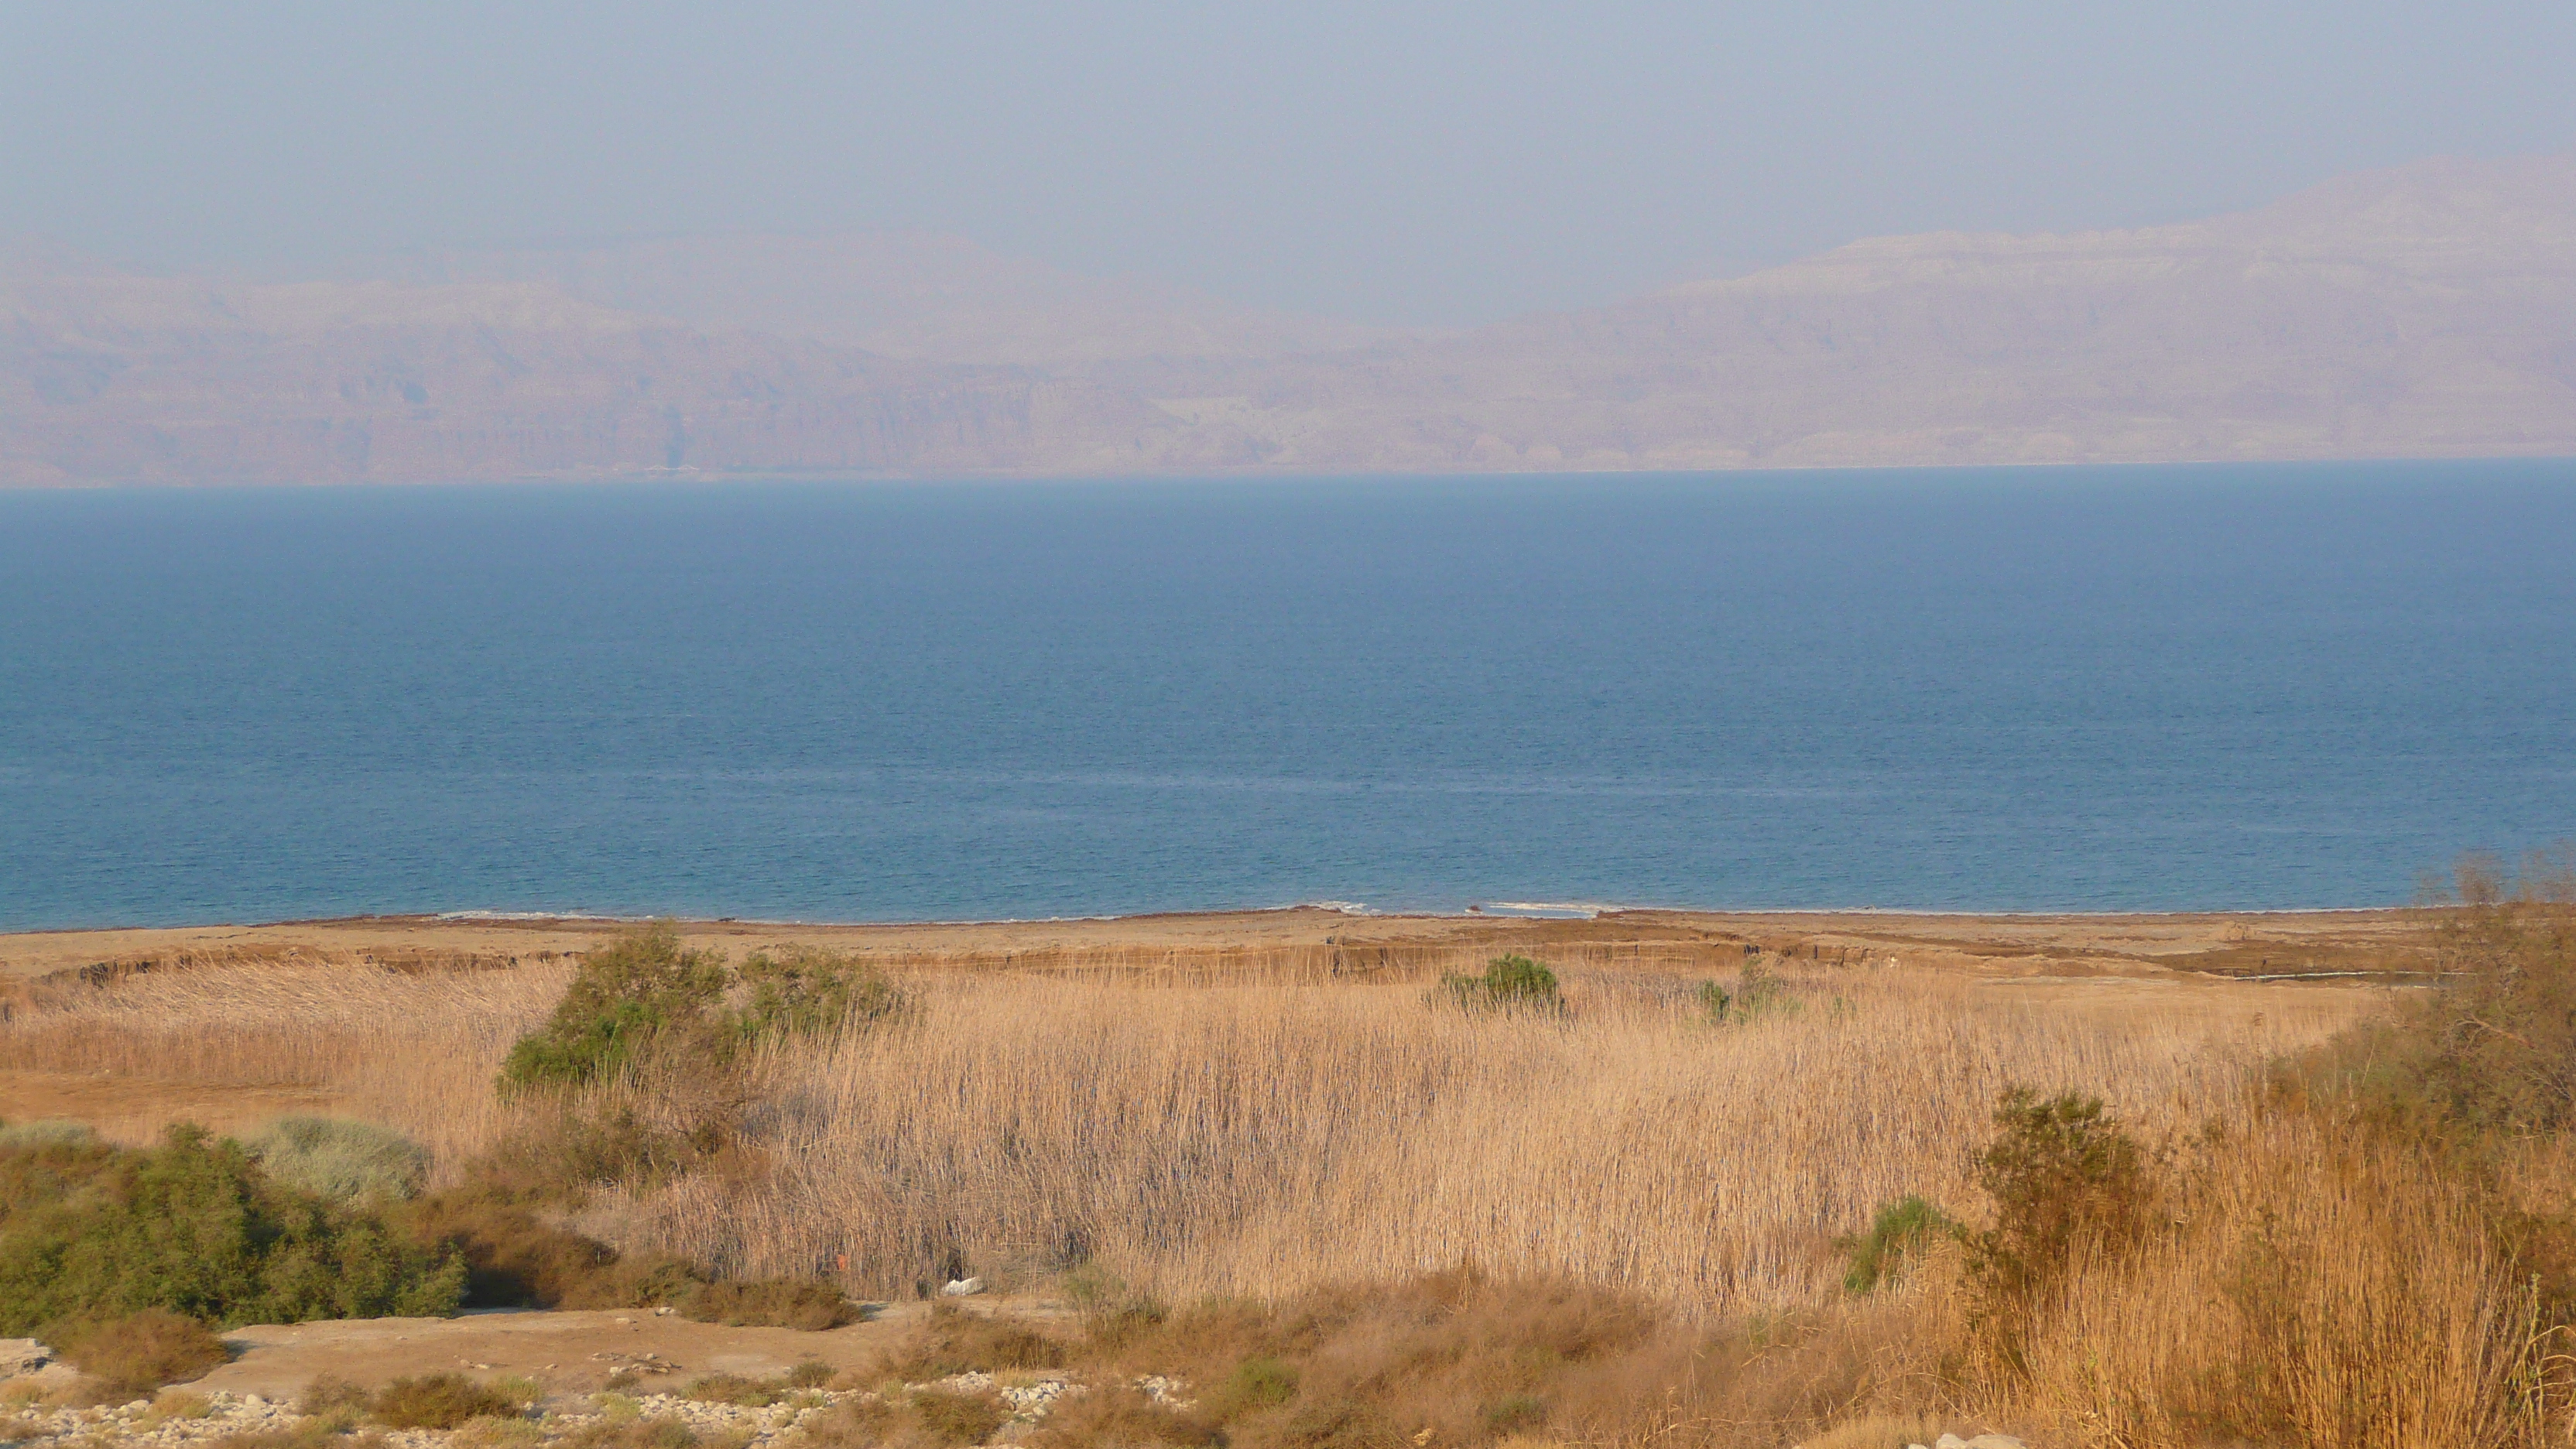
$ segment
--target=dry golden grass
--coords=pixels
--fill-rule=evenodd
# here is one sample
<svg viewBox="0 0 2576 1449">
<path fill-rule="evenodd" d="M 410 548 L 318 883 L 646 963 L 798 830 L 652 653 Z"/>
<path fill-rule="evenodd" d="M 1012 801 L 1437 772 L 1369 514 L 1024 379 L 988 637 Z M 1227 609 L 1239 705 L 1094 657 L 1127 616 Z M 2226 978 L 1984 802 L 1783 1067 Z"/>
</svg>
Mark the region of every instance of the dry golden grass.
<svg viewBox="0 0 2576 1449">
<path fill-rule="evenodd" d="M 2501 1249 L 2438 1162 L 2418 1151 L 2381 1142 L 2334 1142 L 2316 1117 L 2282 1116 L 2186 1159 L 2173 1209 L 2182 1227 L 2131 1258 L 2094 1255 L 2078 1264 L 2047 1307 L 2028 1354 L 2025 1399 L 2048 1407 L 2058 1434 L 2109 1443 L 2177 1443 L 2205 1437 L 2336 1446 L 2494 1443 L 2510 1436 L 2508 1378 L 2532 1367 L 2531 1305 Z"/>
<path fill-rule="evenodd" d="M 2107 1088 L 2118 1107 L 2154 1129 L 2223 1109 L 2262 1054 L 2323 1035 L 2354 1009 L 2339 998 L 2210 1030 L 2098 1021 L 2030 1005 L 1981 1004 L 1955 977 L 1851 970 L 1802 982 L 1797 1012 L 1713 1028 L 1672 978 L 1598 975 L 1570 980 L 1568 1017 L 1472 1017 L 1430 1005 L 1421 986 L 1160 987 L 987 976 L 932 980 L 915 1022 L 766 1061 L 750 1134 L 771 1165 L 755 1176 L 711 1175 L 623 1203 L 621 1233 L 749 1276 L 809 1272 L 848 1257 L 857 1292 L 898 1293 L 946 1270 L 952 1252 L 978 1271 L 1025 1272 L 1093 1258 L 1166 1299 L 1279 1295 L 1354 1278 L 1387 1279 L 1474 1263 L 1608 1284 L 1718 1312 L 1808 1301 L 1840 1273 L 1828 1245 L 1888 1199 L 1913 1191 L 1964 1206 L 1968 1159 L 2005 1084 Z"/>
<path fill-rule="evenodd" d="M 1799 1010 L 1722 1028 L 1701 1021 L 1686 979 L 1633 970 L 1568 972 L 1566 1017 L 1470 1017 L 1431 1005 L 1421 983 L 1198 985 L 992 973 L 912 977 L 923 1006 L 907 1024 L 774 1053 L 758 1065 L 747 1153 L 733 1170 L 617 1201 L 595 1219 L 625 1246 L 680 1252 L 742 1276 L 805 1275 L 846 1262 L 853 1291 L 900 1294 L 961 1258 L 976 1268 L 1026 1273 L 1089 1257 L 1164 1297 L 1283 1294 L 1353 1278 L 1388 1278 L 1475 1262 L 1625 1287 L 1707 1311 L 1806 1302 L 1837 1273 L 1828 1241 L 1906 1191 L 1964 1206 L 1966 1164 L 2006 1083 L 2093 1089 L 2153 1129 L 2222 1109 L 2263 1055 L 2324 1036 L 2358 1009 L 2345 995 L 2295 996 L 2260 1013 L 2145 1021 L 2054 1009 L 2043 994 L 1999 1003 L 1940 973 L 1847 967 L 1796 979 Z M 310 962 L 159 972 L 55 991 L 0 1023 L 0 1068 L 94 1072 L 201 1087 L 318 1087 L 431 1149 L 443 1182 L 512 1126 L 491 1085 L 500 1057 L 561 995 L 568 966 L 416 974 Z"/>
<path fill-rule="evenodd" d="M 1421 983 L 1207 982 L 945 971 L 907 979 L 920 1007 L 894 1025 L 772 1049 L 753 1064 L 743 1143 L 714 1170 L 596 1201 L 585 1222 L 627 1248 L 681 1253 L 742 1278 L 832 1273 L 859 1294 L 900 1295 L 960 1264 L 1011 1286 L 1083 1261 L 1186 1313 L 1121 1350 L 1220 1383 L 1250 1355 L 1295 1354 L 1310 1398 L 1243 1421 L 1245 1445 L 1289 1444 L 1335 1414 L 1362 1440 L 1434 1429 L 1439 1444 L 1578 1438 L 1588 1443 L 1893 1445 L 1934 1426 L 2011 1428 L 2081 1445 L 2525 1443 L 2565 1429 L 2526 1388 L 2543 1374 L 2527 1298 L 2487 1222 L 2447 1192 L 2442 1167 L 2395 1146 L 2338 1140 L 2321 1116 L 2255 1110 L 2255 1072 L 2374 1008 L 2362 995 L 2210 986 L 2183 1011 L 2105 1010 L 2079 986 L 1986 989 L 1953 975 L 1886 967 L 1813 968 L 1792 980 L 1798 1008 L 1720 1027 L 1702 1019 L 1686 978 L 1642 968 L 1570 968 L 1565 1015 L 1464 1015 Z M 561 995 L 568 967 L 419 974 L 293 962 L 135 976 L 47 993 L 0 1022 L 0 1067 L 244 1088 L 317 1088 L 430 1146 L 447 1178 L 526 1120 L 494 1097 L 498 1061 Z M 1980 1216 L 1970 1164 L 2011 1084 L 2101 1094 L 2163 1157 L 2172 1217 L 2137 1254 L 2092 1253 L 2034 1310 L 2017 1360 L 1995 1358 L 1956 1255 L 1936 1253 L 1891 1294 L 1843 1299 L 1833 1241 L 1906 1192 Z M 2569 1163 L 2516 1158 L 2525 1197 L 2561 1191 Z M 1610 1325 L 1581 1353 L 1556 1338 L 1583 1322 Z"/>
<path fill-rule="evenodd" d="M 289 963 L 151 972 L 88 986 L 56 986 L 31 995 L 0 1024 L 0 1069 L 101 1075 L 198 1094 L 209 1088 L 313 1088 L 333 1093 L 342 1113 L 392 1127 L 422 1144 L 450 1176 L 504 1130 L 508 1116 L 492 1090 L 493 1075 L 511 1043 L 546 1014 L 570 977 L 569 965 L 415 974 L 332 963 Z M 149 1141 L 161 1123 L 139 1112 L 97 1125 L 121 1140 Z"/>
</svg>

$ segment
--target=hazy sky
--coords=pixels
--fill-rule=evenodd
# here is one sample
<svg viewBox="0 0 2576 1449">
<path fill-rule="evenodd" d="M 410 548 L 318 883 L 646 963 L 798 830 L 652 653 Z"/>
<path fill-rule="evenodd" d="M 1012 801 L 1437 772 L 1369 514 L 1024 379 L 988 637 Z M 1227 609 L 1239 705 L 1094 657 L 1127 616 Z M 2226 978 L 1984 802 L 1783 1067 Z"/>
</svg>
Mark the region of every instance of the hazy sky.
<svg viewBox="0 0 2576 1449">
<path fill-rule="evenodd" d="M 384 248 L 727 230 L 933 229 L 1089 272 L 1131 272 L 1194 284 L 1239 300 L 1373 319 L 1453 323 L 1598 300 L 1694 274 L 1787 258 L 1865 235 L 1944 228 L 2033 230 L 2174 220 L 2254 204 L 2341 171 L 2441 154 L 2512 155 L 2576 147 L 2576 3 L 2509 3 L 1860 4 L 1791 0 L 1757 6 L 1250 4 L 1173 5 L 508 3 L 152 4 L 10 0 L 0 7 L 0 233 L 34 233 L 152 265 L 296 268 Z"/>
</svg>

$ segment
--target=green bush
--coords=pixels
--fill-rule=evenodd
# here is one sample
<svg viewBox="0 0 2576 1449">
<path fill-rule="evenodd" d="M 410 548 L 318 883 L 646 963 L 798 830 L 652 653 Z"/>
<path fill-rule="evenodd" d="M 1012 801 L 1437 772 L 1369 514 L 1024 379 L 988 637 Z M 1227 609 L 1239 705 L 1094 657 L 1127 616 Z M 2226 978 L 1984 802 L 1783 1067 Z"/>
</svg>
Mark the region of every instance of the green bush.
<svg viewBox="0 0 2576 1449">
<path fill-rule="evenodd" d="M 1532 1395 L 1514 1394 L 1485 1405 L 1483 1416 L 1487 1431 L 1498 1437 L 1536 1428 L 1544 1423 L 1548 1415 L 1544 1401 Z"/>
<path fill-rule="evenodd" d="M 792 1366 L 783 1376 L 783 1381 L 790 1389 L 818 1389 L 828 1384 L 835 1375 L 835 1371 L 828 1363 L 808 1358 Z"/>
<path fill-rule="evenodd" d="M 229 1351 L 219 1338 L 200 1321 L 159 1308 L 150 1308 L 118 1318 L 51 1330 L 65 1358 L 117 1397 L 145 1395 L 168 1384 L 196 1379 L 229 1361 Z"/>
<path fill-rule="evenodd" d="M 603 1419 L 587 1424 L 560 1442 L 572 1449 L 692 1449 L 701 1442 L 698 1433 L 683 1421 L 669 1416 L 622 1421 Z M 809 1429 L 802 1437 L 813 1438 Z"/>
<path fill-rule="evenodd" d="M 1301 1376 L 1293 1366 L 1273 1357 L 1260 1356 L 1244 1360 L 1229 1377 L 1220 1394 L 1224 1417 L 1283 1404 L 1295 1395 Z"/>
<path fill-rule="evenodd" d="M 316 1195 L 348 1202 L 381 1204 L 406 1200 L 419 1193 L 429 1167 L 427 1153 L 399 1133 L 367 1123 L 323 1118 L 283 1118 L 247 1138 L 244 1144 L 273 1180 Z"/>
<path fill-rule="evenodd" d="M 1938 1207 L 1916 1194 L 1879 1207 L 1869 1228 L 1861 1234 L 1836 1240 L 1835 1247 L 1846 1255 L 1848 1266 L 1842 1283 L 1846 1291 L 1857 1294 L 1870 1292 L 1894 1277 L 1905 1259 L 1941 1237 L 1960 1235 L 1961 1227 Z"/>
<path fill-rule="evenodd" d="M 907 1009 L 908 999 L 881 971 L 841 953 L 800 945 L 777 955 L 757 951 L 744 961 L 736 974 L 745 1001 L 731 1016 L 736 1034 L 749 1040 L 773 1036 L 824 1034 L 852 1023 L 869 1024 L 896 1019 Z"/>
<path fill-rule="evenodd" d="M 665 1038 L 707 1037 L 732 978 L 721 952 L 684 948 L 675 925 L 665 922 L 616 939 L 586 954 L 575 978 L 543 1027 L 514 1045 L 501 1070 L 503 1086 L 588 1085 L 612 1078 Z"/>
<path fill-rule="evenodd" d="M 1482 976 L 1446 975 L 1442 986 L 1459 1006 L 1472 1011 L 1562 1011 L 1563 1005 L 1558 979 L 1550 968 L 1527 956 L 1508 954 L 1492 961 Z"/>
<path fill-rule="evenodd" d="M 479 1185 L 443 1191 L 405 1205 L 390 1217 L 413 1241 L 462 1262 L 466 1270 L 466 1302 L 478 1307 L 625 1308 L 680 1303 L 697 1290 L 703 1275 L 682 1260 L 646 1253 L 629 1256 L 550 1219 L 537 1199 L 501 1188 Z"/>
<path fill-rule="evenodd" d="M 86 1124 L 66 1119 L 40 1119 L 22 1123 L 0 1125 L 0 1151 L 62 1145 L 81 1145 L 95 1141 L 95 1133 Z"/>
<path fill-rule="evenodd" d="M 2026 1087 L 2007 1090 L 1993 1118 L 1999 1132 L 1976 1160 L 1978 1182 L 1994 1202 L 1996 1226 L 1969 1239 L 1971 1274 L 1992 1303 L 2025 1300 L 2058 1277 L 2079 1242 L 2119 1246 L 2135 1240 L 2145 1228 L 2152 1189 L 2145 1153 L 2096 1098 L 2069 1092 L 2043 1099 Z"/>
<path fill-rule="evenodd" d="M 2274 1072 L 2275 1088 L 2341 1100 L 2383 1125 L 2456 1138 L 2490 1132 L 2511 1138 L 2576 1128 L 2576 910 L 2552 898 L 2497 899 L 2500 883 L 2478 880 L 2484 869 L 2474 862 L 2462 866 L 2462 894 L 2472 903 L 2447 913 L 2435 930 L 2438 985 L 2400 1006 L 2391 1018 L 2359 1027 Z"/>
<path fill-rule="evenodd" d="M 679 1300 L 680 1315 L 694 1320 L 736 1326 L 771 1326 L 821 1332 L 856 1320 L 857 1312 L 838 1286 L 809 1280 L 778 1279 L 751 1281 L 723 1281 L 704 1283 Z"/>
<path fill-rule="evenodd" d="M 514 1045 L 501 1072 L 504 1087 L 585 1086 L 610 1081 L 654 1055 L 678 1050 L 697 1066 L 726 1063 L 742 1048 L 771 1037 L 816 1034 L 900 1017 L 909 1000 L 881 971 L 842 953 L 802 946 L 753 953 L 738 969 L 728 965 L 722 951 L 685 948 L 674 925 L 660 923 L 610 941 L 587 954 L 570 987 L 542 1028 Z"/>
<path fill-rule="evenodd" d="M 1734 1014 L 1737 1019 L 1748 1022 L 1769 1015 L 1796 1012 L 1799 1004 L 1785 981 L 1756 961 L 1742 968 L 1733 997 Z"/>
<path fill-rule="evenodd" d="M 370 1405 L 372 1417 L 387 1428 L 452 1430 L 475 1418 L 517 1416 L 530 1401 L 456 1373 L 438 1373 L 420 1377 L 396 1379 L 374 1395 Z"/>
<path fill-rule="evenodd" d="M 682 1396 L 690 1401 L 726 1404 L 750 1408 L 768 1407 L 786 1397 L 784 1384 L 755 1380 L 728 1371 L 701 1376 L 688 1386 Z"/>
<path fill-rule="evenodd" d="M 1728 1023 L 1733 1004 L 1733 995 L 1714 980 L 1700 983 L 1695 994 L 1702 1017 L 1711 1024 L 1722 1025 Z"/>
<path fill-rule="evenodd" d="M 130 1151 L 87 1142 L 0 1151 L 0 1335 L 30 1334 L 54 1324 L 101 1321 L 156 1307 L 219 1325 L 392 1315 L 435 1316 L 452 1312 L 462 1292 L 466 1267 L 452 1255 L 426 1249 L 389 1229 L 382 1217 L 273 1182 L 240 1144 L 181 1125 L 157 1148 Z"/>
</svg>

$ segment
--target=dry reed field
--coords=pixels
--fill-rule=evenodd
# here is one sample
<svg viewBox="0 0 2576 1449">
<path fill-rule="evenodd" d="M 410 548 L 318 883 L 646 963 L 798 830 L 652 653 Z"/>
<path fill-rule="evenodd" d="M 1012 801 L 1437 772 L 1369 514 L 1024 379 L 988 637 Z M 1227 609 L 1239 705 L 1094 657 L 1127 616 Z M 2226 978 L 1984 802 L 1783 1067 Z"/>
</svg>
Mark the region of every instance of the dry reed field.
<svg viewBox="0 0 2576 1449">
<path fill-rule="evenodd" d="M 2098 1091 L 2155 1132 L 2228 1111 L 2262 1057 L 2325 1036 L 2365 1007 L 2352 993 L 2312 993 L 2229 1015 L 2118 1021 L 2033 1000 L 1993 1001 L 1953 974 L 1845 966 L 1789 975 L 1783 1005 L 1748 1021 L 1712 1025 L 1679 975 L 1629 969 L 1569 970 L 1564 1015 L 1472 1015 L 1440 1006 L 1423 971 L 1404 981 L 1138 984 L 1131 976 L 952 971 L 903 977 L 919 1006 L 902 1023 L 771 1048 L 755 1065 L 744 1147 L 732 1169 L 611 1196 L 584 1219 L 620 1245 L 673 1251 L 734 1274 L 840 1275 L 860 1294 L 898 1295 L 955 1261 L 1010 1276 L 1093 1259 L 1164 1298 L 1285 1295 L 1318 1285 L 1474 1265 L 1565 1275 L 1716 1313 L 1808 1301 L 1839 1273 L 1830 1240 L 1862 1227 L 1875 1205 L 1909 1192 L 1964 1203 L 1969 1155 L 2006 1084 Z M 334 1093 L 341 1114 L 392 1126 L 433 1151 L 435 1181 L 451 1181 L 512 1122 L 492 1083 L 503 1055 L 562 995 L 568 965 L 408 974 L 316 962 L 157 972 L 53 991 L 0 1026 L 0 1067 L 236 1086 L 301 1085 Z"/>
<path fill-rule="evenodd" d="M 1718 1312 L 1807 1301 L 1838 1274 L 1829 1240 L 1862 1227 L 1875 1205 L 1908 1192 L 1963 1199 L 1969 1154 L 2006 1083 L 2107 1089 L 2144 1122 L 2175 1127 L 2228 1106 L 2261 1055 L 2326 1034 L 2354 1008 L 2329 997 L 2294 1017 L 2241 1018 L 2224 1033 L 2082 1020 L 2041 1005 L 1980 1005 L 1962 980 L 1900 971 L 1848 971 L 1796 980 L 1790 1006 L 1741 1024 L 1713 1025 L 1673 978 L 1575 975 L 1564 1015 L 1473 1016 L 1427 1002 L 1424 985 L 1167 987 L 969 976 L 927 982 L 919 1021 L 764 1062 L 753 1134 L 772 1166 L 749 1183 L 711 1176 L 631 1203 L 631 1232 L 706 1260 L 757 1274 L 806 1272 L 846 1254 L 868 1292 L 901 1292 L 953 1248 L 972 1265 L 1031 1268 L 1092 1256 L 1164 1297 L 1275 1296 L 1352 1278 L 1383 1279 L 1467 1264 L 1568 1276 Z"/>
<path fill-rule="evenodd" d="M 2411 987 L 2254 985 L 2177 975 L 1993 977 L 1894 963 L 1875 951 L 1725 957 L 1704 944 L 1562 951 L 1562 993 L 1504 1007 L 1442 979 L 1479 951 L 1253 954 L 1235 971 L 1134 959 L 953 960 L 894 954 L 879 1009 L 751 1036 L 720 1011 L 583 1085 L 500 1090 L 506 1060 L 557 1026 L 606 958 L 697 971 L 675 936 L 639 955 L 402 966 L 313 956 L 35 982 L 0 1015 L 0 1073 L 88 1074 L 191 1091 L 306 1090 L 428 1148 L 432 1189 L 516 1192 L 509 1166 L 605 1130 L 704 1142 L 647 1170 L 594 1174 L 549 1210 L 643 1262 L 669 1255 L 731 1280 L 830 1278 L 856 1295 L 908 1299 L 956 1273 L 1093 1304 L 1089 1338 L 1051 1348 L 1093 1371 L 1183 1373 L 1246 1449 L 1582 1445 L 1895 1449 L 1950 1428 L 2009 1428 L 2050 1446 L 2535 1446 L 2566 1441 L 2576 1420 L 2576 1151 L 2576 934 L 2559 898 L 2460 913 Z M 1210 1430 L 1108 1411 L 1047 1437 L 1044 1449 L 1215 1443 Z M 1871 1241 L 1896 1251 L 1884 1280 L 1854 1282 Z M 1889 1236 L 1909 1197 L 1925 1229 Z"/>
</svg>

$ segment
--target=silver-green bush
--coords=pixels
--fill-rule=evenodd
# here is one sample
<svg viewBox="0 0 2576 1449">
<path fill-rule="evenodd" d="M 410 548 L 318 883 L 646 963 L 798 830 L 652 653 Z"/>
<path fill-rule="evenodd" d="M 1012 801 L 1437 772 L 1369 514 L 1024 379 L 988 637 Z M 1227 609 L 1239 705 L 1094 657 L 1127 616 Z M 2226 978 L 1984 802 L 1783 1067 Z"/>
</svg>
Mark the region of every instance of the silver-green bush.
<svg viewBox="0 0 2576 1449">
<path fill-rule="evenodd" d="M 244 1144 L 271 1178 L 304 1191 L 349 1202 L 391 1202 L 409 1199 L 420 1191 L 428 1169 L 427 1153 L 397 1132 L 371 1124 L 338 1119 L 299 1117 L 278 1120 L 249 1137 Z"/>
</svg>

